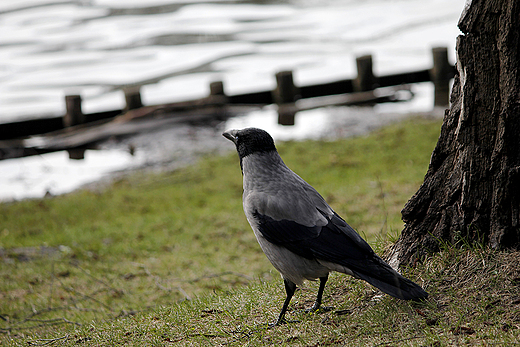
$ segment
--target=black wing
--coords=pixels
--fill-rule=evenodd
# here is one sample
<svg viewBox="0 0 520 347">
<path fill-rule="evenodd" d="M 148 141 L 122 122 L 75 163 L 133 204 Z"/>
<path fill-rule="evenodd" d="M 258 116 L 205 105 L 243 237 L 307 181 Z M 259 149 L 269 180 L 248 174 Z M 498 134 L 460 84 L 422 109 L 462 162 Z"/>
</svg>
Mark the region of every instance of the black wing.
<svg viewBox="0 0 520 347">
<path fill-rule="evenodd" d="M 371 257 L 375 254 L 368 243 L 364 240 L 340 217 L 336 213 L 330 218 L 320 211 L 328 221 L 328 225 L 307 227 L 291 220 L 275 220 L 268 216 L 260 214 L 256 212 L 252 214 L 258 222 L 258 228 L 261 233 L 268 241 L 277 245 L 282 246 L 303 257 L 310 259 L 316 258 L 337 263 L 341 263 L 350 259 L 355 261 Z"/>
<path fill-rule="evenodd" d="M 335 212 L 329 219 L 324 213 L 320 211 L 328 219 L 328 224 L 324 226 L 316 226 L 308 227 L 291 220 L 275 220 L 268 216 L 257 213 L 252 213 L 258 223 L 258 228 L 262 235 L 270 242 L 288 249 L 294 253 L 308 259 L 319 259 L 344 266 L 351 270 L 356 276 L 365 280 L 390 295 L 403 299 L 417 299 L 426 297 L 427 293 L 416 284 L 400 275 L 381 259 L 363 239 L 340 217 Z"/>
</svg>

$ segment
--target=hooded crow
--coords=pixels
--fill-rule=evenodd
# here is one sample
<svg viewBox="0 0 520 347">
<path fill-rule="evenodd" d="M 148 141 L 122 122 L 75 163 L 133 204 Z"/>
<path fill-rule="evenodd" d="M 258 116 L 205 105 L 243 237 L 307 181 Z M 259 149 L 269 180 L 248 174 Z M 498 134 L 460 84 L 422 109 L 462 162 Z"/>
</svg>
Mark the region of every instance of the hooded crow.
<svg viewBox="0 0 520 347">
<path fill-rule="evenodd" d="M 284 323 L 286 310 L 297 286 L 301 285 L 303 281 L 321 279 L 315 303 L 308 311 L 313 312 L 320 308 L 324 288 L 330 272 L 335 271 L 347 274 L 366 281 L 389 295 L 406 300 L 417 300 L 426 298 L 428 294 L 421 287 L 398 273 L 375 253 L 365 240 L 338 215 L 315 189 L 286 166 L 276 149 L 273 139 L 266 131 L 255 128 L 248 128 L 241 130 L 231 130 L 223 133 L 224 137 L 234 142 L 239 156 L 243 179 L 243 208 L 247 219 L 262 249 L 272 264 L 281 274 L 284 281 L 287 296 L 275 325 Z"/>
</svg>

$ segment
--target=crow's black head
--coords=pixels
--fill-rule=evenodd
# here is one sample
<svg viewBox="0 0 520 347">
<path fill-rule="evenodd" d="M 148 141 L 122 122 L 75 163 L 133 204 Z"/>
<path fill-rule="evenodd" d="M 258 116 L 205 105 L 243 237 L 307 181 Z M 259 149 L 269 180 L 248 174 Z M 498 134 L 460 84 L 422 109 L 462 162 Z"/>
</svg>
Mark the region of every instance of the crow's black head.
<svg viewBox="0 0 520 347">
<path fill-rule="evenodd" d="M 256 128 L 247 128 L 240 130 L 231 130 L 223 133 L 222 135 L 235 143 L 240 159 L 254 153 L 258 153 L 276 151 L 274 141 L 270 135 L 266 131 Z"/>
</svg>

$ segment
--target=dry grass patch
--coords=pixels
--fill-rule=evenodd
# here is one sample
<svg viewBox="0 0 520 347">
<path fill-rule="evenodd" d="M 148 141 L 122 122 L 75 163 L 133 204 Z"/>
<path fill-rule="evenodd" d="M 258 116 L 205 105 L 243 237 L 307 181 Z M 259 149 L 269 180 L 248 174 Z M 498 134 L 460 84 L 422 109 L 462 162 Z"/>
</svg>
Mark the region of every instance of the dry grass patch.
<svg viewBox="0 0 520 347">
<path fill-rule="evenodd" d="M 382 294 L 364 282 L 339 274 L 332 276 L 324 296 L 324 305 L 334 305 L 333 311 L 305 314 L 304 309 L 312 304 L 317 288 L 315 282 L 297 292 L 288 312 L 288 318 L 299 321 L 269 329 L 267 325 L 275 319 L 284 297 L 283 285 L 278 278 L 268 281 L 254 280 L 247 287 L 205 295 L 195 299 L 141 313 L 124 315 L 116 319 L 75 327 L 61 328 L 40 338 L 35 334 L 29 342 L 43 344 L 54 338 L 60 346 L 94 345 L 99 346 L 123 345 L 128 346 L 268 346 L 272 345 L 313 346 L 504 346 L 518 345 L 520 337 L 520 252 L 515 252 L 447 247 L 415 267 L 404 269 L 404 274 L 424 286 L 432 294 L 426 302 L 405 302 Z M 14 344 L 17 339 L 3 339 L 6 344 Z"/>
</svg>

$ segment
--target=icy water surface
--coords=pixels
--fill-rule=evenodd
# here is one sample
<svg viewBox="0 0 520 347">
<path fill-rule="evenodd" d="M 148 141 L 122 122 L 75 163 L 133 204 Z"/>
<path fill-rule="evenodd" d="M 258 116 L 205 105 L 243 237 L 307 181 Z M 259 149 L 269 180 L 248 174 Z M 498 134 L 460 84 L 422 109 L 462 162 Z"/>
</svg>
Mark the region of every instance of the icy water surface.
<svg viewBox="0 0 520 347">
<path fill-rule="evenodd" d="M 223 80 L 227 94 L 273 89 L 275 85 L 274 73 L 283 70 L 293 70 L 296 84 L 301 85 L 355 77 L 355 56 L 373 54 L 375 74 L 384 74 L 428 68 L 432 64 L 431 47 L 447 46 L 453 63 L 455 39 L 459 33 L 456 25 L 465 0 L 391 0 L 259 1 L 85 0 L 81 1 L 51 0 L 0 1 L 0 122 L 64 114 L 64 95 L 81 93 L 84 113 L 122 108 L 124 104 L 123 86 L 140 84 L 144 104 L 154 104 L 202 97 L 208 93 L 210 81 Z M 153 145 L 143 137 L 133 140 L 139 145 L 134 157 L 127 152 L 127 143 L 110 146 L 104 151 L 88 151 L 84 162 L 70 161 L 63 152 L 0 162 L 0 200 L 67 192 L 81 184 L 98 179 L 111 171 L 174 161 L 184 162 L 194 154 L 223 150 L 230 145 L 220 138 L 220 130 L 181 128 L 157 136 Z M 343 136 L 388 120 L 380 115 L 413 112 L 428 112 L 432 105 L 431 85 L 424 84 L 413 87 L 417 98 L 405 105 L 380 105 L 370 111 L 331 108 L 305 112 L 298 115 L 296 127 L 286 129 L 276 125 L 276 112 L 269 108 L 228 121 L 221 128 L 255 126 L 266 128 L 278 139 L 335 136 Z M 172 138 L 185 139 L 176 143 Z"/>
</svg>

